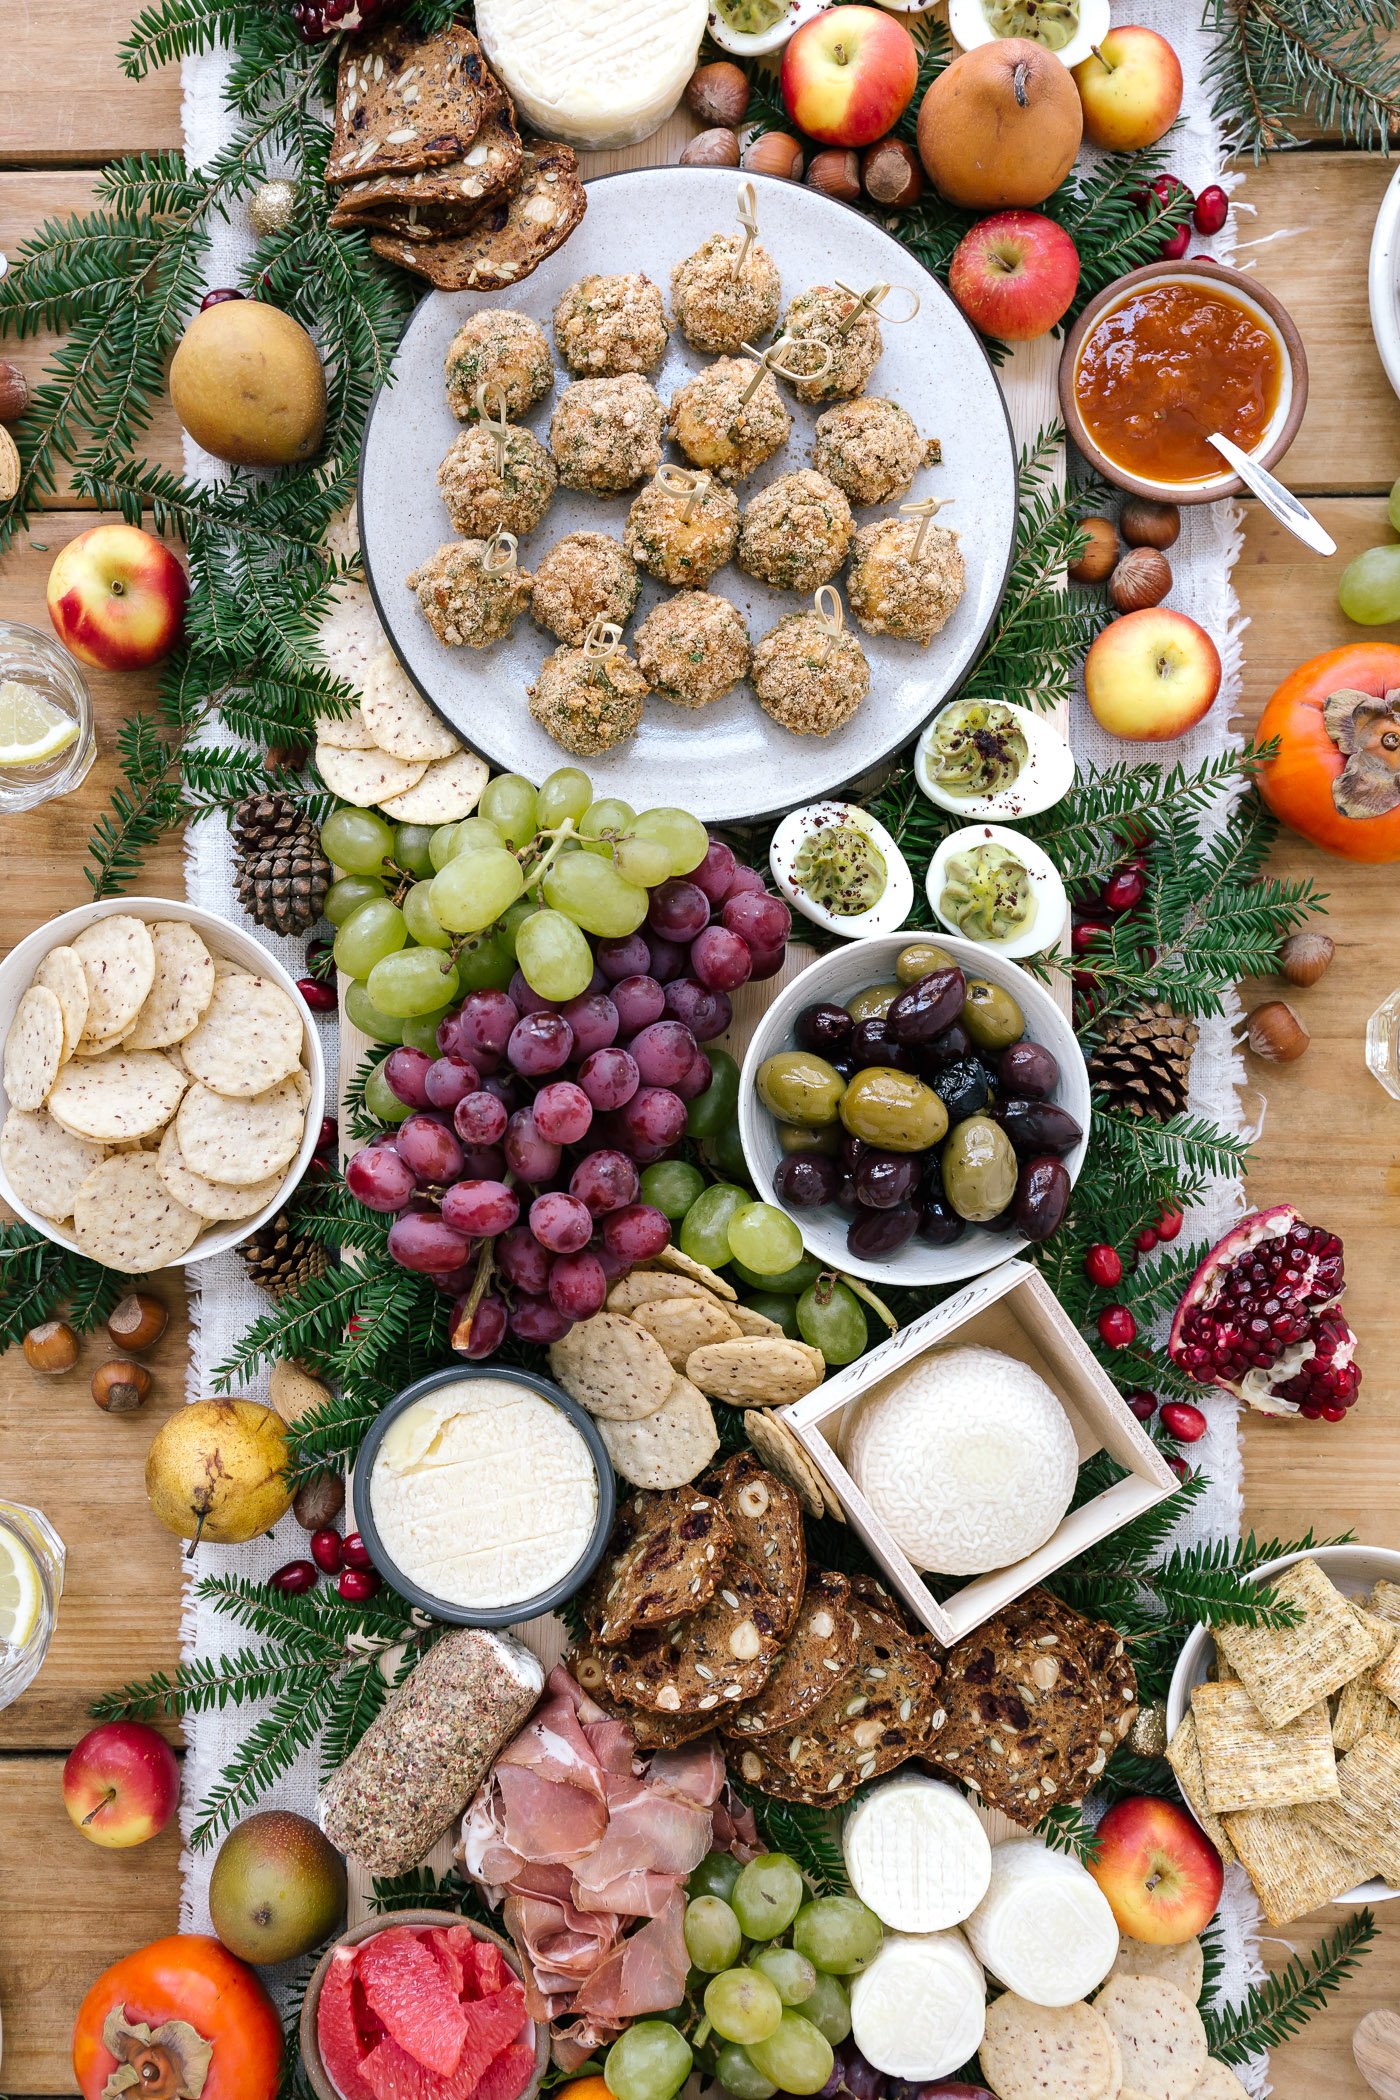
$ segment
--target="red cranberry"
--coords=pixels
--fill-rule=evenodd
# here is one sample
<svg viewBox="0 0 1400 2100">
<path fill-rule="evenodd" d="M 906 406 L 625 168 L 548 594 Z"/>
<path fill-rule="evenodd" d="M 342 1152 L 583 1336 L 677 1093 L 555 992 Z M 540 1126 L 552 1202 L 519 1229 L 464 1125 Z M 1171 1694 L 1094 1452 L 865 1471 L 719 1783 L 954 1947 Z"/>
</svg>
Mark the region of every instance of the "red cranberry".
<svg viewBox="0 0 1400 2100">
<path fill-rule="evenodd" d="M 204 311 L 219 304 L 243 299 L 245 295 L 242 291 L 235 288 L 224 287 L 211 290 L 202 298 L 200 311 Z"/>
<path fill-rule="evenodd" d="M 1178 1454 L 1168 1455 L 1166 1462 L 1177 1478 L 1184 1481 L 1192 1476 L 1192 1470 L 1188 1465 L 1186 1460 Z"/>
<path fill-rule="evenodd" d="M 1074 924 L 1071 941 L 1072 951 L 1076 954 L 1086 953 L 1106 934 L 1108 929 L 1102 922 L 1087 919 Z"/>
<path fill-rule="evenodd" d="M 1139 868 L 1125 868 L 1119 870 L 1102 888 L 1101 901 L 1105 909 L 1115 915 L 1135 909 L 1142 901 L 1146 892 L 1145 874 Z"/>
<path fill-rule="evenodd" d="M 347 1568 L 356 1571 L 366 1571 L 372 1568 L 372 1560 L 359 1532 L 355 1531 L 346 1535 L 341 1543 L 341 1556 L 343 1565 Z"/>
<path fill-rule="evenodd" d="M 335 1118 L 330 1115 L 323 1117 L 318 1134 L 316 1149 L 318 1153 L 335 1150 L 338 1140 L 338 1126 Z"/>
<path fill-rule="evenodd" d="M 1136 1235 L 1134 1243 L 1135 1248 L 1139 1255 L 1148 1255 L 1157 1247 L 1159 1237 L 1156 1231 L 1150 1227 L 1144 1229 Z"/>
<path fill-rule="evenodd" d="M 310 1553 L 318 1568 L 328 1574 L 340 1573 L 342 1565 L 342 1542 L 340 1534 L 328 1526 L 315 1532 L 310 1541 Z"/>
<path fill-rule="evenodd" d="M 381 1585 L 380 1576 L 372 1569 L 347 1569 L 338 1577 L 337 1586 L 338 1593 L 343 1600 L 349 1602 L 367 1602 L 376 1595 Z"/>
<path fill-rule="evenodd" d="M 294 1560 L 280 1567 L 269 1579 L 269 1586 L 284 1593 L 296 1595 L 304 1594 L 313 1588 L 318 1580 L 318 1569 L 310 1560 Z"/>
<path fill-rule="evenodd" d="M 1178 1443 L 1194 1443 L 1204 1435 L 1208 1426 L 1206 1418 L 1200 1409 L 1188 1403 L 1172 1402 L 1163 1406 L 1160 1417 L 1162 1426 Z"/>
<path fill-rule="evenodd" d="M 1128 1308 L 1120 1304 L 1114 1304 L 1104 1308 L 1097 1317 L 1097 1327 L 1100 1338 L 1107 1347 L 1118 1349 L 1126 1348 L 1135 1340 L 1138 1332 L 1136 1320 Z"/>
<path fill-rule="evenodd" d="M 1168 1209 L 1163 1211 L 1158 1220 L 1155 1229 L 1158 1240 L 1165 1243 L 1175 1240 L 1180 1234 L 1183 1224 L 1183 1213 L 1178 1209 Z"/>
<path fill-rule="evenodd" d="M 306 976 L 297 980 L 297 989 L 307 1006 L 315 1013 L 329 1013 L 335 1010 L 337 1003 L 337 995 L 334 986 L 311 976 Z"/>
<path fill-rule="evenodd" d="M 1115 1249 L 1106 1243 L 1097 1243 L 1089 1248 L 1084 1259 L 1085 1272 L 1090 1281 L 1100 1288 L 1111 1288 L 1121 1280 L 1123 1272 L 1122 1260 Z"/>
<path fill-rule="evenodd" d="M 1131 1413 L 1141 1422 L 1148 1422 L 1155 1413 L 1158 1405 L 1157 1396 L 1145 1389 L 1135 1389 L 1126 1396 L 1126 1403 Z"/>
<path fill-rule="evenodd" d="M 1189 222 L 1177 228 L 1164 242 L 1160 250 L 1160 259 L 1169 261 L 1179 259 L 1185 256 L 1189 247 L 1191 232 Z"/>
<path fill-rule="evenodd" d="M 1225 225 L 1228 213 L 1228 196 L 1220 185 L 1210 185 L 1198 195 L 1193 212 L 1193 222 L 1198 233 L 1207 238 L 1220 232 Z"/>
</svg>

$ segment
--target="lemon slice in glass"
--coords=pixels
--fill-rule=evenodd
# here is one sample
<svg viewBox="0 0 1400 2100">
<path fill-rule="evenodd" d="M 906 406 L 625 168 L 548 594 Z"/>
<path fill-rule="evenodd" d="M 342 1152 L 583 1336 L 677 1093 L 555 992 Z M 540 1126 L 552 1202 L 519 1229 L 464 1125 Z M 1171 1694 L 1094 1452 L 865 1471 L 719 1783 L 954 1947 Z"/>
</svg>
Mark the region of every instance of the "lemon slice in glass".
<svg viewBox="0 0 1400 2100">
<path fill-rule="evenodd" d="M 28 1548 L 11 1532 L 0 1528 L 0 1647 L 22 1648 L 33 1632 L 42 1611 L 43 1591 L 38 1567 Z"/>
<path fill-rule="evenodd" d="M 46 695 L 28 685 L 13 679 L 0 682 L 0 766 L 35 765 L 55 756 L 74 742 L 78 734 L 78 723 Z"/>
</svg>

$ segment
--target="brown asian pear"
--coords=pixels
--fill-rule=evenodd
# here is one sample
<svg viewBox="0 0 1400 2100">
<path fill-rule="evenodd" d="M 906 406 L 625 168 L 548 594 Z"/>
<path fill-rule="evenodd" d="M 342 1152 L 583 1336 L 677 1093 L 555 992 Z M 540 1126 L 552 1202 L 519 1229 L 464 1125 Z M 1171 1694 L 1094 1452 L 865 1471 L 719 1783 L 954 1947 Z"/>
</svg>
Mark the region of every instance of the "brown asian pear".
<svg viewBox="0 0 1400 2100">
<path fill-rule="evenodd" d="M 294 318 L 262 300 L 225 301 L 198 313 L 186 329 L 170 366 L 170 393 L 176 415 L 189 436 L 214 456 L 237 465 L 286 466 L 310 458 L 321 446 L 326 420 L 326 386 L 319 353 L 310 335 Z"/>
<path fill-rule="evenodd" d="M 1040 205 L 1068 175 L 1083 136 L 1082 106 L 1070 71 L 1044 46 L 1024 38 L 1000 38 L 961 53 L 930 83 L 919 112 L 917 134 L 919 152 L 933 185 L 948 202 L 967 209 L 985 211 Z"/>
</svg>

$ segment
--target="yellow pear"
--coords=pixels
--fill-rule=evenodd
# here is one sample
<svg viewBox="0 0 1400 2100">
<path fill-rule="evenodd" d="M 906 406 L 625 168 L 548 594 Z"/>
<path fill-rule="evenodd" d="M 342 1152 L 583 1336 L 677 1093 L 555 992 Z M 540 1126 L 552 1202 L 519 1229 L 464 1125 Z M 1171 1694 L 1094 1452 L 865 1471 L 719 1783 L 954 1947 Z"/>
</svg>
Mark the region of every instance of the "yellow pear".
<svg viewBox="0 0 1400 2100">
<path fill-rule="evenodd" d="M 242 1543 L 269 1529 L 289 1508 L 293 1494 L 286 1477 L 288 1454 L 284 1425 L 273 1409 L 254 1401 L 239 1399 L 200 1400 L 176 1410 L 157 1432 L 147 1456 L 145 1485 L 154 1513 L 172 1533 L 192 1541 L 190 1553 L 200 1541 L 224 1544 Z"/>
</svg>

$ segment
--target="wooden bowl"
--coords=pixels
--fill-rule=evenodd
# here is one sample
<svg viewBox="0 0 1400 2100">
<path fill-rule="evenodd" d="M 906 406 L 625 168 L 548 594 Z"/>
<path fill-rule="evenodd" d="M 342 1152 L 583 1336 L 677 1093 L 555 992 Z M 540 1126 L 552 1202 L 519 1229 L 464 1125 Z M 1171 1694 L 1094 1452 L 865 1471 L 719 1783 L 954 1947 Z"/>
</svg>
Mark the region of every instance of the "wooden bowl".
<svg viewBox="0 0 1400 2100">
<path fill-rule="evenodd" d="M 359 1944 L 394 1925 L 418 1929 L 467 1925 L 475 1938 L 495 1944 L 516 1976 L 522 1975 L 520 1962 L 510 1941 L 459 1913 L 431 1908 L 381 1913 L 346 1930 L 325 1953 L 313 1973 L 303 2001 L 299 2026 L 301 2057 L 306 2076 L 318 2100 L 345 2100 L 323 2065 L 317 2037 L 317 2018 L 320 1996 L 333 1955 L 339 1947 Z M 535 2069 L 519 2100 L 536 2100 L 549 2059 L 549 2031 L 547 2023 L 533 2022 L 535 2041 Z"/>
<path fill-rule="evenodd" d="M 1078 405 L 1074 381 L 1082 345 L 1104 314 L 1122 303 L 1137 287 L 1154 283 L 1203 282 L 1220 285 L 1275 337 L 1282 353 L 1283 375 L 1277 406 L 1262 440 L 1250 456 L 1271 469 L 1289 448 L 1303 419 L 1308 393 L 1307 357 L 1295 322 L 1272 292 L 1241 272 L 1200 256 L 1148 265 L 1115 280 L 1091 299 L 1069 332 L 1059 366 L 1059 396 L 1067 434 L 1098 474 L 1111 483 L 1139 496 L 1180 505 L 1203 503 L 1241 494 L 1243 483 L 1222 461 L 1220 473 L 1183 482 L 1160 481 L 1135 474 L 1106 455 L 1086 429 Z"/>
</svg>

